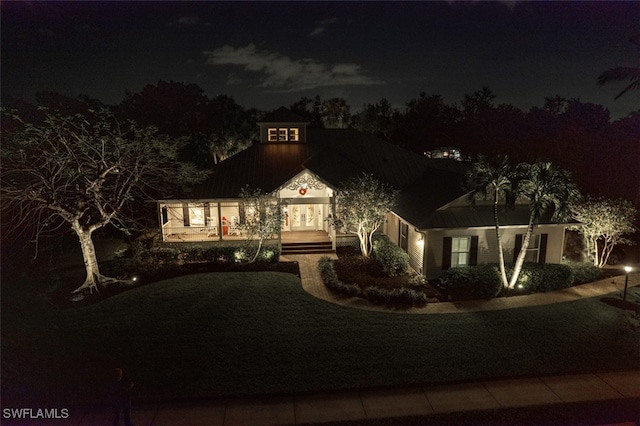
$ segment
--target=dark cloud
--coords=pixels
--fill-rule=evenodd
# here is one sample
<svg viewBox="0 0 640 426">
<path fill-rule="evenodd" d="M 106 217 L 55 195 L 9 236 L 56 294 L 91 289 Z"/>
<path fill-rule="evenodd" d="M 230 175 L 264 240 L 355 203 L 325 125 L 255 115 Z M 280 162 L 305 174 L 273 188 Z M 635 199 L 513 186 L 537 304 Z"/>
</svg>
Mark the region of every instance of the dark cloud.
<svg viewBox="0 0 640 426">
<path fill-rule="evenodd" d="M 207 65 L 233 65 L 242 67 L 243 71 L 261 74 L 258 86 L 268 90 L 292 92 L 332 86 L 364 86 L 382 84 L 379 80 L 372 78 L 365 74 L 359 65 L 351 63 L 325 64 L 311 58 L 296 59 L 277 53 L 259 49 L 251 42 L 248 46 L 236 47 L 226 45 L 212 51 L 203 52 L 207 58 Z M 237 76 L 232 80 L 237 81 Z"/>
</svg>

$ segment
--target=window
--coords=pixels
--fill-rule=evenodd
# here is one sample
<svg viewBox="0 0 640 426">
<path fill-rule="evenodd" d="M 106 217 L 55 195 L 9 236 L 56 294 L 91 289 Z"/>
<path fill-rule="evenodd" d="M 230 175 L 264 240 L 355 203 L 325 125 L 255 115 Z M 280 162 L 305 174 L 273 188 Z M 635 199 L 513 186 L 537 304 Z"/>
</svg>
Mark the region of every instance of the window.
<svg viewBox="0 0 640 426">
<path fill-rule="evenodd" d="M 299 128 L 268 128 L 268 142 L 274 142 L 281 141 L 279 142 L 288 141 L 292 141 L 296 142 L 299 141 Z"/>
<path fill-rule="evenodd" d="M 471 237 L 452 237 L 451 260 L 451 267 L 459 266 L 470 265 Z"/>
<path fill-rule="evenodd" d="M 190 226 L 205 226 L 205 222 L 204 207 L 195 207 L 189 206 L 189 210 Z"/>
<path fill-rule="evenodd" d="M 406 223 L 401 222 L 400 225 L 400 233 L 399 238 L 400 246 L 406 253 L 408 250 L 408 224 Z"/>
<path fill-rule="evenodd" d="M 548 234 L 537 234 L 535 235 L 531 235 L 528 245 L 525 252 L 525 262 L 531 262 L 546 263 L 546 251 L 548 236 Z M 515 263 L 523 243 L 524 234 L 517 234 L 515 239 L 514 256 L 513 262 Z"/>
<path fill-rule="evenodd" d="M 468 265 L 473 266 L 477 265 L 478 259 L 478 248 L 479 236 L 466 236 L 464 237 L 443 237 L 443 249 L 442 253 L 443 257 L 442 264 L 442 269 L 445 270 L 451 267 Z"/>
</svg>

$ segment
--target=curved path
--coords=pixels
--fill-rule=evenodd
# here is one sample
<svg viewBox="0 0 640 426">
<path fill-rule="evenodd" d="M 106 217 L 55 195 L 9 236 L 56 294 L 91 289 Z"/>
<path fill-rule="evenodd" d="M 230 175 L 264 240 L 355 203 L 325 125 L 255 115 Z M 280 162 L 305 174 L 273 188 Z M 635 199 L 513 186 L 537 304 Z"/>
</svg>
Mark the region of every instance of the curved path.
<svg viewBox="0 0 640 426">
<path fill-rule="evenodd" d="M 498 310 L 566 302 L 585 298 L 596 297 L 617 292 L 622 293 L 624 287 L 625 275 L 610 278 L 591 283 L 551 292 L 491 299 L 455 302 L 449 302 L 429 303 L 422 307 L 398 308 L 391 308 L 373 304 L 360 298 L 337 295 L 326 287 L 322 281 L 317 264 L 322 254 L 311 254 L 309 255 L 291 255 L 282 257 L 282 261 L 296 261 L 299 265 L 303 290 L 314 296 L 332 303 L 354 308 L 376 311 L 415 314 L 460 313 L 488 310 Z M 640 273 L 636 272 L 629 275 L 628 288 L 640 285 Z"/>
</svg>

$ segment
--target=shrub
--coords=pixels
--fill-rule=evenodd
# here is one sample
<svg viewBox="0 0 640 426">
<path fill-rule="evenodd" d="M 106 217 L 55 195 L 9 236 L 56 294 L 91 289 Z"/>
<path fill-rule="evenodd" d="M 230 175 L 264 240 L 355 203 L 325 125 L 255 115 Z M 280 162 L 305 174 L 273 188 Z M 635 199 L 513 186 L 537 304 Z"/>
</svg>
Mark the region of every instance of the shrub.
<svg viewBox="0 0 640 426">
<path fill-rule="evenodd" d="M 567 288 L 573 285 L 574 281 L 574 274 L 572 269 L 568 266 L 564 264 L 554 264 L 524 263 L 521 273 L 516 284 L 517 287 L 532 292 L 544 292 Z"/>
<path fill-rule="evenodd" d="M 462 300 L 492 298 L 498 295 L 503 288 L 500 277 L 498 267 L 494 265 L 486 264 L 475 266 L 454 267 L 444 271 L 440 278 L 441 282 L 440 286 L 442 290 L 448 293 L 453 300 Z"/>
<path fill-rule="evenodd" d="M 407 253 L 398 246 L 390 242 L 387 236 L 380 236 L 375 239 L 373 245 L 373 251 L 375 259 L 381 264 L 384 273 L 390 276 L 394 276 L 401 275 L 407 272 L 409 268 L 409 257 Z"/>
<path fill-rule="evenodd" d="M 326 287 L 339 293 L 354 297 L 361 297 L 361 289 L 357 285 L 351 284 L 345 284 L 339 280 L 338 276 L 333 265 L 333 261 L 327 256 L 322 256 L 319 260 L 319 268 L 321 277 Z"/>
<path fill-rule="evenodd" d="M 176 248 L 170 247 L 154 247 L 141 253 L 141 260 L 146 263 L 170 265 L 171 264 L 177 264 L 179 260 L 180 250 Z"/>
<path fill-rule="evenodd" d="M 390 303 L 411 304 L 421 305 L 427 303 L 427 296 L 421 291 L 408 288 L 385 289 L 378 287 L 367 287 L 363 290 L 358 286 L 354 284 L 346 284 L 340 281 L 330 258 L 324 256 L 319 259 L 320 274 L 324 283 L 329 289 L 348 296 L 355 297 L 360 297 L 375 303 L 386 304 Z"/>
<path fill-rule="evenodd" d="M 570 268 L 573 272 L 574 276 L 574 280 L 573 285 L 582 284 L 592 282 L 596 280 L 600 277 L 601 272 L 600 268 L 596 267 L 593 263 L 587 262 L 576 262 L 569 261 L 562 263 Z"/>
</svg>

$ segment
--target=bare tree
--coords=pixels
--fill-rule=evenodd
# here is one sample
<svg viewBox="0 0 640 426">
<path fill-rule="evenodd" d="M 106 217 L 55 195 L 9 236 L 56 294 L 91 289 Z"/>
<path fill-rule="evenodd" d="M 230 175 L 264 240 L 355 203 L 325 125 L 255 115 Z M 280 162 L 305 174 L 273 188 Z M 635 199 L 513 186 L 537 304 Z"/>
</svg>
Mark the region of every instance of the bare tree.
<svg viewBox="0 0 640 426">
<path fill-rule="evenodd" d="M 125 232 L 131 224 L 126 214 L 134 203 L 149 197 L 150 192 L 179 183 L 193 183 L 204 177 L 204 173 L 187 164 L 177 161 L 177 154 L 182 142 L 159 134 L 154 127 L 141 128 L 131 121 L 119 122 L 106 110 L 96 111 L 68 116 L 44 110 L 44 119 L 35 123 L 28 123 L 15 113 L 2 112 L 12 121 L 12 130 L 2 135 L 2 157 L 1 180 L 2 208 L 10 210 L 17 223 L 30 223 L 36 226 L 36 239 L 42 231 L 62 223 L 70 227 L 79 238 L 86 271 L 86 279 L 74 292 L 90 292 L 117 280 L 101 275 L 91 234 L 110 223 Z"/>
</svg>

